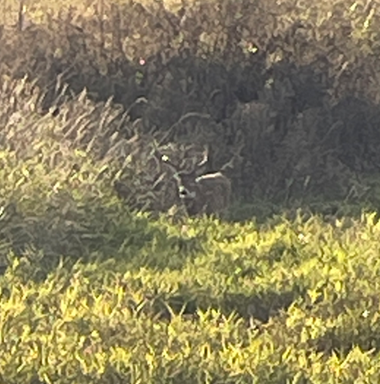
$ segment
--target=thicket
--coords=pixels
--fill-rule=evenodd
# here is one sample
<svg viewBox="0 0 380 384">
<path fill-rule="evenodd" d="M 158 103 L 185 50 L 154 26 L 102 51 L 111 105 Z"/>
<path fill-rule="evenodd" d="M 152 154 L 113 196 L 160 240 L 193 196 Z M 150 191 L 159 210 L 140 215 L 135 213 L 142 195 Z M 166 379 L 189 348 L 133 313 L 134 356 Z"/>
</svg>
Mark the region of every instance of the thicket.
<svg viewBox="0 0 380 384">
<path fill-rule="evenodd" d="M 27 73 L 45 92 L 42 110 L 59 111 L 54 106 L 61 103 L 56 86 L 57 75 L 75 92 L 80 93 L 85 86 L 91 98 L 98 101 L 110 99 L 125 109 L 140 133 L 165 133 L 163 142 L 196 142 L 210 145 L 210 170 L 217 170 L 238 151 L 240 159 L 230 171 L 236 197 L 245 201 L 264 196 L 282 203 L 294 199 L 304 199 L 309 196 L 333 199 L 356 198 L 360 200 L 369 197 L 370 180 L 379 168 L 378 99 L 378 31 L 376 25 L 379 20 L 378 3 L 373 1 L 348 4 L 344 1 L 318 3 L 278 1 L 225 0 L 219 1 L 164 2 L 102 1 L 54 7 L 43 3 L 26 3 L 14 20 L 19 29 L 3 27 L 1 37 L 1 73 L 12 77 L 22 77 Z M 129 131 L 123 134 L 129 139 L 133 134 Z"/>
<path fill-rule="evenodd" d="M 208 2 L 96 2 L 85 4 L 3 3 L 4 24 L 0 29 L 0 262 L 0 381 L 7 383 L 274 383 L 377 383 L 379 367 L 379 239 L 377 179 L 379 130 L 378 41 L 379 4 L 375 1 L 348 3 L 344 1 L 311 3 L 288 1 L 225 0 Z M 229 175 L 233 183 L 235 204 L 230 210 L 229 221 L 203 217 L 187 218 L 182 213 L 172 175 L 157 163 L 155 149 L 186 165 L 200 157 L 205 144 L 210 147 L 210 171 L 234 159 Z M 274 203 L 291 203 L 286 211 Z"/>
</svg>

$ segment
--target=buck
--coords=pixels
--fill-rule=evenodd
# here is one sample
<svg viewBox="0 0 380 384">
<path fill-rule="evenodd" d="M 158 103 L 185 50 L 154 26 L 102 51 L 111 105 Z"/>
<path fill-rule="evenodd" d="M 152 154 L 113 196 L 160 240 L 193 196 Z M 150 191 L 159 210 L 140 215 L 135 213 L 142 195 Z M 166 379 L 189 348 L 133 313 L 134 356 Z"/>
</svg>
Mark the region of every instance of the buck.
<svg viewBox="0 0 380 384">
<path fill-rule="evenodd" d="M 174 170 L 174 177 L 177 183 L 179 197 L 183 202 L 189 216 L 194 216 L 202 214 L 211 215 L 218 215 L 224 212 L 228 207 L 230 203 L 231 191 L 231 181 L 221 171 L 202 174 L 204 167 L 208 161 L 208 156 L 206 151 L 204 158 L 198 163 L 196 163 L 191 171 L 180 170 L 173 164 L 167 156 L 160 156 L 162 160 Z"/>
</svg>

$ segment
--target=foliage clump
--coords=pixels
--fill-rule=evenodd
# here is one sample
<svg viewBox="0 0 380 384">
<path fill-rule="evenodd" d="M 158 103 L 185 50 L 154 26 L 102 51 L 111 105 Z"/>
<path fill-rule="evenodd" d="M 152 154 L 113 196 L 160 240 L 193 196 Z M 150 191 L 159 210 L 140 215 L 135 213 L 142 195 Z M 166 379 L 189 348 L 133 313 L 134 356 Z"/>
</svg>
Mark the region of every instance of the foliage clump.
<svg viewBox="0 0 380 384">
<path fill-rule="evenodd" d="M 52 105 L 57 114 L 62 101 L 55 85 L 58 75 L 77 95 L 86 87 L 90 98 L 104 102 L 111 97 L 139 127 L 140 133 L 161 132 L 168 142 L 196 141 L 212 147 L 211 169 L 217 170 L 242 148 L 239 153 L 241 160 L 230 172 L 236 195 L 246 201 L 266 196 L 278 202 L 321 196 L 332 199 L 369 199 L 367 188 L 372 187 L 369 179 L 379 166 L 378 104 L 379 96 L 376 82 L 379 35 L 376 27 L 380 15 L 377 4 L 360 1 L 350 5 L 344 1 L 309 4 L 301 2 L 266 0 L 254 1 L 216 0 L 209 2 L 172 2 L 122 1 L 106 3 L 100 0 L 89 6 L 76 3 L 63 7 L 42 1 L 32 5 L 26 0 L 15 20 L 10 11 L 0 37 L 0 73 L 17 79 L 26 75 L 35 80 L 44 92 L 41 109 L 46 112 Z M 19 29 L 8 27 L 14 21 Z"/>
</svg>

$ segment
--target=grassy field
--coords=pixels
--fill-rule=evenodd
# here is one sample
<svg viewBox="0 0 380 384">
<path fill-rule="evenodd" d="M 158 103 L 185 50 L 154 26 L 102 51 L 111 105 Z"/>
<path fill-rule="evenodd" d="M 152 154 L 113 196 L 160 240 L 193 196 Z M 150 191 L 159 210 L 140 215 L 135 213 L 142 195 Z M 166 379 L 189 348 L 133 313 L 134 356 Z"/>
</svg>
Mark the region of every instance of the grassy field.
<svg viewBox="0 0 380 384">
<path fill-rule="evenodd" d="M 112 185 L 120 164 L 116 160 L 100 158 L 98 154 L 111 148 L 111 133 L 121 117 L 111 103 L 94 103 L 83 93 L 62 104 L 58 116 L 40 113 L 38 106 L 42 96 L 25 79 L 12 80 L 2 75 L 0 84 L 0 383 L 15 384 L 84 383 L 261 384 L 329 384 L 378 383 L 380 367 L 380 309 L 379 304 L 380 272 L 380 227 L 377 210 L 379 186 L 375 175 L 366 185 L 373 185 L 363 192 L 358 181 L 355 206 L 347 201 L 286 202 L 286 207 L 264 200 L 242 203 L 237 199 L 225 220 L 208 217 L 189 218 L 168 213 L 152 214 L 132 207 L 118 197 Z M 25 2 L 24 7 L 36 20 L 46 18 L 50 1 Z M 2 4 L 7 24 L 17 22 L 17 3 L 8 0 Z M 129 174 L 135 186 L 140 186 L 137 171 Z M 95 3 L 81 4 L 91 14 Z M 68 8 L 71 2 L 54 5 Z"/>
</svg>

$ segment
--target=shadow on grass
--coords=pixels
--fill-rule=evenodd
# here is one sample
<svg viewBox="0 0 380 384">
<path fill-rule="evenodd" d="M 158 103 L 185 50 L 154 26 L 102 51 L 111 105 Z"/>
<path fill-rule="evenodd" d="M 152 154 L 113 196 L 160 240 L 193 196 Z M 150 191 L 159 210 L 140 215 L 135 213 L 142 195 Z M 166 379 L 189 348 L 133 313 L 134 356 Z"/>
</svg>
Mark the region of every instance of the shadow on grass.
<svg viewBox="0 0 380 384">
<path fill-rule="evenodd" d="M 280 292 L 270 291 L 252 295 L 240 293 L 226 293 L 221 297 L 214 297 L 206 292 L 200 292 L 196 295 L 185 288 L 174 295 L 167 295 L 157 292 L 147 295 L 143 305 L 139 306 L 139 312 L 161 320 L 166 320 L 170 321 L 173 314 L 178 315 L 180 314 L 186 318 L 198 319 L 198 311 L 206 312 L 208 310 L 212 309 L 217 311 L 226 318 L 233 314 L 247 321 L 252 318 L 257 320 L 262 323 L 267 323 L 271 317 L 278 315 L 282 310 L 286 311 L 293 302 L 305 294 L 298 286 L 292 289 Z M 203 296 L 208 298 L 199 299 Z"/>
<path fill-rule="evenodd" d="M 159 226 L 146 215 L 128 211 L 126 207 L 116 206 L 105 206 L 89 204 L 83 204 L 76 206 L 70 211 L 64 212 L 47 208 L 34 216 L 19 209 L 17 203 L 11 203 L 4 208 L 0 222 L 0 241 L 3 258 L 1 265 L 5 272 L 6 254 L 12 253 L 16 258 L 24 257 L 30 265 L 30 270 L 34 270 L 34 274 L 27 277 L 31 278 L 42 279 L 59 264 L 61 257 L 74 264 L 78 260 L 85 262 L 96 260 L 103 261 L 111 258 L 128 263 L 132 266 L 137 267 L 154 262 L 156 267 L 160 267 L 159 263 L 155 263 L 156 258 L 141 260 L 141 254 L 149 255 L 150 251 L 154 251 L 157 247 L 162 251 L 167 234 L 165 228 Z M 181 249 L 183 253 L 188 247 L 183 239 L 173 237 L 170 242 L 173 248 Z"/>
</svg>

